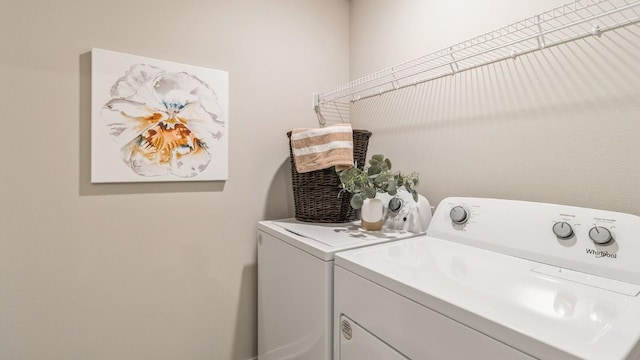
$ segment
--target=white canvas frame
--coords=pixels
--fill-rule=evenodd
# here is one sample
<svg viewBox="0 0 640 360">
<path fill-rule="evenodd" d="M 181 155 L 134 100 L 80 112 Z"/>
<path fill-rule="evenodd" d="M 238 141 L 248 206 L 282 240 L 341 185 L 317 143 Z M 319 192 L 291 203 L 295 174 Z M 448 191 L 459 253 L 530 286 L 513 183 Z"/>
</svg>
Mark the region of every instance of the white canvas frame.
<svg viewBox="0 0 640 360">
<path fill-rule="evenodd" d="M 227 180 L 228 173 L 228 72 L 93 48 L 92 53 L 92 70 L 91 183 L 138 182 L 197 181 Z M 181 136 L 179 150 L 164 137 L 153 144 L 164 144 L 149 149 L 146 139 L 153 129 L 160 129 L 160 124 L 153 126 L 153 116 L 141 123 L 142 116 L 131 117 L 131 113 L 141 114 L 140 109 L 164 118 L 173 115 L 190 136 Z M 166 120 L 161 127 L 169 134 L 177 134 L 176 125 L 167 124 L 170 120 Z M 180 114 L 181 109 L 189 109 L 189 114 L 199 114 L 190 119 Z M 132 119 L 137 119 L 135 130 L 120 131 L 131 124 Z M 119 111 L 123 107 L 138 109 L 130 112 Z M 141 129 L 140 124 L 148 128 L 136 137 L 137 131 Z M 121 115 L 123 125 L 114 125 Z M 149 77 L 144 81 L 139 81 L 140 75 Z M 192 150 L 185 142 L 193 145 L 198 151 Z M 207 157 L 211 160 L 204 165 Z M 170 171 L 165 173 L 168 165 Z"/>
</svg>

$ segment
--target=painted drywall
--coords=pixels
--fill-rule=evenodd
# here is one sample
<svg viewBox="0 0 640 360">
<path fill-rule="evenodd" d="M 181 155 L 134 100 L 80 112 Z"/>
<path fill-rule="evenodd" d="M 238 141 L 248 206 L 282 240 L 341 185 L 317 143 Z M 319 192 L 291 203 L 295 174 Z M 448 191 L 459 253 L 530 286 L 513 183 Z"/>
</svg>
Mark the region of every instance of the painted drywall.
<svg viewBox="0 0 640 360">
<path fill-rule="evenodd" d="M 640 26 L 636 24 L 605 33 L 463 72 L 431 82 L 355 103 L 350 110 L 354 126 L 371 130 L 369 153 L 383 153 L 393 160 L 396 170 L 419 171 L 422 181 L 419 189 L 435 206 L 446 196 L 468 196 L 502 198 L 555 203 L 597 208 L 640 215 L 640 117 L 640 68 L 636 65 L 640 54 Z M 439 50 L 563 4 L 563 0 L 529 1 L 487 1 L 351 0 L 351 75 L 353 79 Z"/>
<path fill-rule="evenodd" d="M 348 80 L 349 4 L 345 0 L 142 1 L 7 1 L 0 12 L 0 64 L 3 154 L 0 163 L 0 360 L 37 359 L 176 359 L 237 360 L 253 358 L 256 351 L 256 221 L 284 217 L 292 214 L 286 130 L 317 124 L 311 105 L 311 92 Z M 93 47 L 229 71 L 229 126 L 230 141 L 229 180 L 225 182 L 90 184 L 90 51 Z"/>
</svg>

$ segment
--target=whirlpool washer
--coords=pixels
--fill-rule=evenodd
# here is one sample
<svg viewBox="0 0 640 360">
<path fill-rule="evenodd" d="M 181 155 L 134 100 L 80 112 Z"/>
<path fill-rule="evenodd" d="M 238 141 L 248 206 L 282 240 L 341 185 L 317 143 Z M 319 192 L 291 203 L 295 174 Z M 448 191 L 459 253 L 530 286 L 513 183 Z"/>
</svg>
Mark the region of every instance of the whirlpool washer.
<svg viewBox="0 0 640 360">
<path fill-rule="evenodd" d="M 349 360 L 370 359 L 600 359 L 640 359 L 640 217 L 622 213 L 566 206 L 518 201 L 474 198 L 447 198 L 439 204 L 425 236 L 340 253 L 335 256 L 334 345 L 335 359 Z"/>
</svg>

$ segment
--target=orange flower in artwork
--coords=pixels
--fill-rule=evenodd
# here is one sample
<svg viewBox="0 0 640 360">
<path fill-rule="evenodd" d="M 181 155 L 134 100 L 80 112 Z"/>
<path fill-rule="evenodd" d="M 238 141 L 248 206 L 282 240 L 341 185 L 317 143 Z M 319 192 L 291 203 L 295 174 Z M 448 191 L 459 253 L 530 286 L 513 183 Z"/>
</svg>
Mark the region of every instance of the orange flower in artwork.
<svg viewBox="0 0 640 360">
<path fill-rule="evenodd" d="M 126 74 L 115 82 L 110 93 L 112 99 L 105 104 L 101 112 L 102 117 L 108 125 L 112 138 L 123 145 L 121 149 L 122 160 L 137 174 L 143 176 L 158 176 L 170 174 L 186 178 L 196 176 L 207 168 L 212 158 L 211 147 L 214 142 L 222 137 L 225 127 L 224 121 L 220 119 L 222 110 L 218 103 L 216 94 L 208 85 L 192 75 L 184 72 L 168 73 L 161 68 L 144 64 L 138 64 L 132 66 Z"/>
</svg>

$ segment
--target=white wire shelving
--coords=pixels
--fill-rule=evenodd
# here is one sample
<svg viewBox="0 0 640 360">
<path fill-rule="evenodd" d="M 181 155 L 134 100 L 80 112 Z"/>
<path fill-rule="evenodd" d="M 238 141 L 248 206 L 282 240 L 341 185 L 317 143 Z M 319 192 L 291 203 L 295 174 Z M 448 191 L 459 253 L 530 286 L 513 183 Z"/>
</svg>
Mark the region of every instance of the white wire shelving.
<svg viewBox="0 0 640 360">
<path fill-rule="evenodd" d="M 343 108 L 351 103 L 426 82 L 499 61 L 588 36 L 599 36 L 603 31 L 610 30 L 640 21 L 640 0 L 576 0 L 569 3 L 438 51 L 374 73 L 326 91 L 314 93 L 313 105 L 321 123 L 323 119 L 321 112 Z"/>
</svg>

